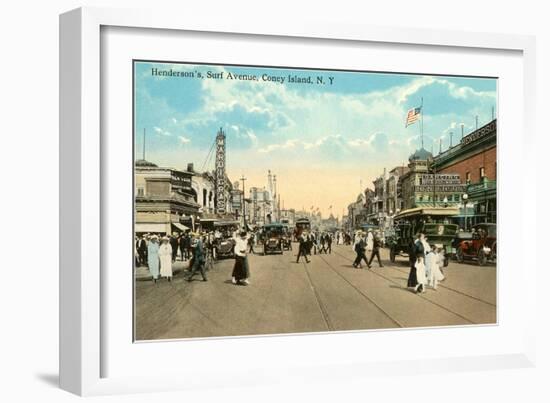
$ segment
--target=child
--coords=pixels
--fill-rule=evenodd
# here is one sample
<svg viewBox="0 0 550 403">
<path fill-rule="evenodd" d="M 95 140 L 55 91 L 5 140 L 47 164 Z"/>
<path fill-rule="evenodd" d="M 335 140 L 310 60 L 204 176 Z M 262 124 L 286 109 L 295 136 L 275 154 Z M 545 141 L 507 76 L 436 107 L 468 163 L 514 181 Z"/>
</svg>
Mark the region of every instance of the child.
<svg viewBox="0 0 550 403">
<path fill-rule="evenodd" d="M 437 251 L 437 246 L 433 245 L 431 250 L 426 257 L 426 264 L 429 268 L 428 282 L 435 291 L 437 288 L 438 282 L 444 279 L 444 277 L 440 270 L 439 266 L 440 260 L 440 255 Z"/>
<path fill-rule="evenodd" d="M 442 246 L 438 246 L 437 250 L 438 252 L 438 261 L 439 269 L 442 275 L 444 276 L 444 272 L 443 270 L 445 263 L 445 254 L 444 254 Z M 442 281 L 446 278 L 444 277 L 441 281 Z"/>
</svg>

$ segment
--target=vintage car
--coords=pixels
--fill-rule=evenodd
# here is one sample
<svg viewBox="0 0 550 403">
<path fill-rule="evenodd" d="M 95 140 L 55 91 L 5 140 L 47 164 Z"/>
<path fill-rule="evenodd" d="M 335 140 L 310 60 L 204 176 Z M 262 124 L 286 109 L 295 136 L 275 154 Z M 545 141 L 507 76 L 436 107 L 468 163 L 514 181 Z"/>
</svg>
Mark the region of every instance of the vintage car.
<svg viewBox="0 0 550 403">
<path fill-rule="evenodd" d="M 467 259 L 470 260 L 476 260 L 479 265 L 483 266 L 489 261 L 496 261 L 497 248 L 496 224 L 482 223 L 473 226 L 470 239 L 462 239 L 457 246 L 456 255 L 457 262 L 462 262 Z"/>
<path fill-rule="evenodd" d="M 234 232 L 238 229 L 239 221 L 221 221 L 214 224 L 215 232 L 218 235 L 214 238 L 213 245 L 214 251 L 214 255 L 216 259 L 226 257 L 234 257 L 234 251 L 235 241 L 233 237 Z"/>
<path fill-rule="evenodd" d="M 283 224 L 277 223 L 265 224 L 262 231 L 263 235 L 262 239 L 264 250 L 264 255 L 275 253 L 283 254 L 283 239 L 285 232 Z"/>
<path fill-rule="evenodd" d="M 454 252 L 452 244 L 458 230 L 458 225 L 451 223 L 451 218 L 458 215 L 458 208 L 450 207 L 420 207 L 402 211 L 394 217 L 395 224 L 393 229 L 386 239 L 386 243 L 390 251 L 390 260 L 394 263 L 397 256 L 403 253 L 408 255 L 408 253 L 411 243 L 415 241 L 417 234 L 422 233 L 426 235 L 429 245 L 436 245 L 442 248 L 445 256 L 444 265 L 448 265 L 449 258 Z"/>
<path fill-rule="evenodd" d="M 292 243 L 292 234 L 288 226 L 289 225 L 284 225 L 284 230 L 283 234 L 282 241 L 283 250 L 291 250 L 292 248 L 291 241 Z"/>
</svg>

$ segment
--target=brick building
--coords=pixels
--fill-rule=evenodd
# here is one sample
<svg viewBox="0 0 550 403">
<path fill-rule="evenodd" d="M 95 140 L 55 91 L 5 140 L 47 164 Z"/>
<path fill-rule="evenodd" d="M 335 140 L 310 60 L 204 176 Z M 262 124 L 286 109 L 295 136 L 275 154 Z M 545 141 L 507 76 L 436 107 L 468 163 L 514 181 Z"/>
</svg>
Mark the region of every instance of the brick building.
<svg viewBox="0 0 550 403">
<path fill-rule="evenodd" d="M 496 119 L 463 137 L 459 144 L 434 157 L 433 162 L 433 168 L 439 173 L 449 173 L 458 174 L 462 183 L 467 184 L 466 193 L 468 197 L 468 206 L 471 211 L 465 211 L 469 223 L 473 224 L 481 222 L 487 222 L 496 223 L 497 205 L 497 191 L 496 187 L 497 173 L 497 123 Z"/>
</svg>

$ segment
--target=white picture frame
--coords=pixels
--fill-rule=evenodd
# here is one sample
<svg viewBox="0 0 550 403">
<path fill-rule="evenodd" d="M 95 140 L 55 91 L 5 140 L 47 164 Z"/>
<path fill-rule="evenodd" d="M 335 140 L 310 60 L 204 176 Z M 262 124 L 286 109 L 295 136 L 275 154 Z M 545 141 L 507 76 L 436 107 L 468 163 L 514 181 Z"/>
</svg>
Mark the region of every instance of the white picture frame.
<svg viewBox="0 0 550 403">
<path fill-rule="evenodd" d="M 523 75 L 515 78 L 521 81 L 523 92 L 521 116 L 523 134 L 513 141 L 522 143 L 521 161 L 528 161 L 534 150 L 535 54 L 535 40 L 529 36 L 399 28 L 386 28 L 323 22 L 292 25 L 261 21 L 201 19 L 157 10 L 117 10 L 98 8 L 82 8 L 60 15 L 60 26 L 60 384 L 63 389 L 81 395 L 145 392 L 229 385 L 235 378 L 224 368 L 210 372 L 209 379 L 183 382 L 181 374 L 173 372 L 143 382 L 143 378 L 129 375 L 105 376 L 104 359 L 107 354 L 101 318 L 109 313 L 103 299 L 101 269 L 105 258 L 101 246 L 104 199 L 102 179 L 107 173 L 103 171 L 101 95 L 101 27 L 120 27 L 252 35 L 273 38 L 289 38 L 298 42 L 305 38 L 401 45 L 442 47 L 461 49 L 513 51 L 521 54 Z M 245 384 L 272 382 L 292 382 L 293 377 L 328 381 L 351 374 L 370 375 L 527 367 L 535 364 L 535 284 L 526 281 L 520 289 L 524 313 L 523 322 L 515 326 L 523 332 L 524 342 L 502 354 L 423 358 L 405 357 L 401 360 L 374 362 L 355 357 L 353 361 L 337 364 L 333 363 L 303 362 L 290 364 L 281 371 L 266 361 L 264 373 L 250 373 Z M 527 234 L 536 232 L 534 220 L 524 220 L 517 228 L 516 240 L 522 249 L 527 247 Z M 525 255 L 522 276 L 535 279 L 535 256 Z M 523 178 L 522 188 L 536 191 L 533 177 Z M 518 207 L 523 217 L 530 216 L 530 207 L 522 204 Z M 499 270 L 507 270 L 506 262 L 499 256 Z M 252 344 L 254 339 L 246 338 L 235 342 Z M 370 337 L 367 332 L 346 337 Z M 194 363 L 188 362 L 181 366 L 191 367 Z M 312 336 L 300 336 L 301 342 Z"/>
</svg>

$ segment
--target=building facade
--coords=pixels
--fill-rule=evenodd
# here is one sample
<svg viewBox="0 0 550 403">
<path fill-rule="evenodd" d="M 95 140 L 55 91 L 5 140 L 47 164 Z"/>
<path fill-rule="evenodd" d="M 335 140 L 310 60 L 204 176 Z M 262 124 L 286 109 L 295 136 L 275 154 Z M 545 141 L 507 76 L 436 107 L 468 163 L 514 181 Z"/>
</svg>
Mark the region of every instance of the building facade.
<svg viewBox="0 0 550 403">
<path fill-rule="evenodd" d="M 422 147 L 409 157 L 408 171 L 401 176 L 401 193 L 403 210 L 418 207 L 437 207 L 460 206 L 466 191 L 466 185 L 461 183 L 460 175 L 455 173 L 438 173 L 432 169 L 433 155 Z"/>
<path fill-rule="evenodd" d="M 459 144 L 434 157 L 433 164 L 436 171 L 442 173 L 453 172 L 459 176 L 461 183 L 466 185 L 465 191 L 468 196 L 467 200 L 470 210 L 465 212 L 469 222 L 473 224 L 481 222 L 497 223 L 497 152 L 496 148 L 497 142 L 497 123 L 496 119 L 463 137 Z M 464 215 L 464 211 L 460 213 Z"/>
<path fill-rule="evenodd" d="M 190 228 L 189 224 L 193 224 L 200 214 L 200 206 L 196 199 L 196 193 L 192 187 L 192 172 L 160 167 L 150 162 L 143 160 L 138 160 L 135 164 L 135 234 L 152 233 L 164 235 L 176 232 L 182 232 Z"/>
</svg>

